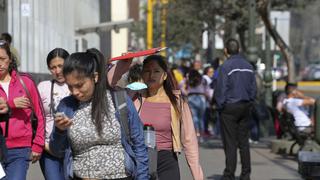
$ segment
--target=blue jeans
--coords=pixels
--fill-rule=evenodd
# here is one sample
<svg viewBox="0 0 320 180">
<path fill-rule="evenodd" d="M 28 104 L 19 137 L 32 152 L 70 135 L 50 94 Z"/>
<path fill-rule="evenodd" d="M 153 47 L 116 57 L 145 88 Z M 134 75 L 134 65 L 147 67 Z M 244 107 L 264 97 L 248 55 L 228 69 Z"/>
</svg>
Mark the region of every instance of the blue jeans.
<svg viewBox="0 0 320 180">
<path fill-rule="evenodd" d="M 195 128 L 197 132 L 203 132 L 204 128 L 204 123 L 203 121 L 205 113 L 206 105 L 206 101 L 205 96 L 201 95 L 189 95 L 188 97 L 188 101 L 192 114 L 192 116 Z"/>
<path fill-rule="evenodd" d="M 40 164 L 41 170 L 46 180 L 64 180 L 63 163 L 63 158 L 58 158 L 53 156 L 46 152 L 43 152 L 43 153 L 39 162 Z"/>
<path fill-rule="evenodd" d="M 31 148 L 27 147 L 25 148 L 18 148 L 8 149 L 8 151 L 6 161 L 7 162 L 3 163 L 3 167 L 5 171 L 6 175 L 7 176 L 1 179 L 4 180 L 26 180 L 27 171 L 29 167 L 30 157 L 31 152 Z"/>
</svg>

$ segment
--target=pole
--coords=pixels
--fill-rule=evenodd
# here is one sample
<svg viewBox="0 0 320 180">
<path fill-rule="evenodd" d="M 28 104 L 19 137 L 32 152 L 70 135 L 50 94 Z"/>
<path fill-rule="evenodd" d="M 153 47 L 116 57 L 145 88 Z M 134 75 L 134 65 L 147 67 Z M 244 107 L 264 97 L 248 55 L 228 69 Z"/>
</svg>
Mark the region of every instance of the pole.
<svg viewBox="0 0 320 180">
<path fill-rule="evenodd" d="M 167 21 L 167 8 L 168 0 L 161 0 L 161 47 L 166 47 L 166 37 Z M 166 56 L 166 51 L 161 51 L 161 54 L 162 56 Z"/>
<path fill-rule="evenodd" d="M 272 75 L 271 71 L 272 63 L 271 53 L 270 40 L 270 36 L 268 32 L 266 30 L 265 45 L 265 57 L 266 55 L 265 64 L 265 70 L 264 74 L 265 88 L 265 100 L 266 104 L 270 107 L 272 107 Z"/>
<path fill-rule="evenodd" d="M 147 3 L 147 48 L 149 49 L 153 47 L 153 0 L 148 0 Z"/>
<path fill-rule="evenodd" d="M 264 74 L 265 88 L 265 100 L 266 104 L 270 107 L 272 107 L 272 88 L 271 90 L 272 84 L 272 74 L 271 70 L 272 64 L 271 52 L 271 48 L 270 43 L 271 43 L 270 39 L 270 35 L 267 30 L 265 36 L 265 54 L 266 58 L 265 59 L 265 64 L 266 66 Z M 269 17 L 270 9 L 270 2 L 269 2 L 267 11 Z"/>
<path fill-rule="evenodd" d="M 256 5 L 255 0 L 250 0 L 249 9 L 249 38 L 248 55 L 248 59 L 251 63 L 255 64 L 257 61 L 258 56 L 257 55 L 257 51 L 255 39 L 255 29 L 256 23 L 255 25 L 256 17 Z"/>
<path fill-rule="evenodd" d="M 271 46 L 270 35 L 267 30 L 265 36 L 265 68 L 264 77 L 265 95 L 265 102 L 268 107 L 272 107 L 272 74 L 271 69 L 272 65 L 271 50 Z M 269 120 L 265 122 L 266 137 L 267 135 L 268 137 L 271 132 L 272 122 L 271 118 L 270 117 Z M 267 9 L 268 15 L 269 17 L 270 7 L 270 1 Z"/>
</svg>

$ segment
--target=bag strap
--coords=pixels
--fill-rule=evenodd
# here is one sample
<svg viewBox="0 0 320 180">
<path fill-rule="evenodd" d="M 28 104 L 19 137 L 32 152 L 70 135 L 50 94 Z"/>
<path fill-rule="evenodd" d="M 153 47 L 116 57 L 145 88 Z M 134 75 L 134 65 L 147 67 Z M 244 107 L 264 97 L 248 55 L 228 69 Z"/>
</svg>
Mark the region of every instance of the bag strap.
<svg viewBox="0 0 320 180">
<path fill-rule="evenodd" d="M 19 80 L 23 87 L 23 88 L 25 91 L 28 97 L 28 98 L 30 101 L 32 111 L 34 114 L 34 105 L 32 100 L 31 95 L 25 84 L 20 75 L 20 74 L 17 73 L 17 76 Z"/>
<path fill-rule="evenodd" d="M 55 112 L 54 105 L 55 107 L 53 95 L 54 85 L 54 80 L 52 80 L 51 83 L 50 100 L 50 112 L 53 116 Z"/>
<path fill-rule="evenodd" d="M 11 111 L 9 108 L 9 112 L 7 114 L 3 115 L 5 117 L 3 117 L 5 120 L 5 124 L 6 122 L 5 127 L 5 135 L 4 136 L 5 138 L 8 137 L 9 125 L 10 113 L 11 115 L 10 111 Z M 0 129 L 0 133 L 2 136 L 3 132 L 1 126 Z"/>
<path fill-rule="evenodd" d="M 128 120 L 128 113 L 127 102 L 126 100 L 127 94 L 125 90 L 117 90 L 112 92 L 113 96 L 112 95 L 114 102 L 115 108 L 119 111 L 120 115 L 120 119 L 119 120 L 120 124 L 123 128 L 125 133 L 125 135 L 130 145 L 132 145 L 132 142 L 130 136 L 130 132 Z"/>
<path fill-rule="evenodd" d="M 24 82 L 18 72 L 17 71 L 17 76 L 19 80 L 23 87 L 23 88 L 25 91 L 27 95 L 31 105 L 32 112 L 31 117 L 33 117 L 35 115 L 34 106 L 33 102 L 31 98 L 31 95 Z M 37 117 L 35 121 L 34 118 L 30 118 L 30 122 L 32 127 L 33 128 L 32 124 L 35 123 L 37 123 L 37 119 L 38 121 Z M 32 139 L 34 138 L 34 134 L 33 133 L 33 137 Z"/>
</svg>

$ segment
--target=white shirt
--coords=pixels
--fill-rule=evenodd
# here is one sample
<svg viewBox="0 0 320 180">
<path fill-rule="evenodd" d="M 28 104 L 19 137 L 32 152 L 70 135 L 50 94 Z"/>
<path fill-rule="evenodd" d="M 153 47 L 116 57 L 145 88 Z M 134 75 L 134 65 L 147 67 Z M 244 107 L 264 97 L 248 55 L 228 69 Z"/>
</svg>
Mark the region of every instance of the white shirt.
<svg viewBox="0 0 320 180">
<path fill-rule="evenodd" d="M 293 98 L 285 98 L 283 102 L 285 109 L 294 116 L 295 122 L 294 120 L 295 126 L 297 126 L 299 130 L 304 130 L 306 127 L 311 125 L 311 121 L 306 110 L 302 105 L 303 103 L 303 99 Z"/>
<path fill-rule="evenodd" d="M 51 81 L 43 81 L 38 84 L 38 90 L 41 97 L 41 99 L 45 113 L 46 123 L 46 140 L 45 138 L 46 143 L 49 143 L 50 135 L 51 135 L 54 124 L 54 119 L 50 111 L 51 95 Z M 61 100 L 65 97 L 71 94 L 68 88 L 67 84 L 60 84 L 54 83 L 53 95 L 54 107 L 56 109 L 60 101 Z"/>
<path fill-rule="evenodd" d="M 1 85 L 5 92 L 8 98 L 9 96 L 9 87 L 10 81 L 6 82 L 0 82 Z"/>
</svg>

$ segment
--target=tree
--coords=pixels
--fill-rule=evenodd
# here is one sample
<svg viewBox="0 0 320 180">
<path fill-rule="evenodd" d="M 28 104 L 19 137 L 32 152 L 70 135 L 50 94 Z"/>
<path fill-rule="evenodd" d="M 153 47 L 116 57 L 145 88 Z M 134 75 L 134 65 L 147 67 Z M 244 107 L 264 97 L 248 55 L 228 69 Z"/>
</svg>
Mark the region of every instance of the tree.
<svg viewBox="0 0 320 180">
<path fill-rule="evenodd" d="M 190 0 L 170 0 L 168 5 L 167 28 L 167 35 L 166 40 L 169 47 L 175 50 L 179 49 L 186 44 L 192 44 L 193 50 L 195 53 L 201 49 L 201 37 L 204 30 L 208 30 L 217 33 L 223 30 L 224 34 L 223 35 L 224 39 L 229 39 L 227 38 L 238 36 L 240 40 L 242 48 L 246 54 L 247 35 L 249 16 L 248 12 L 249 0 L 202 0 L 198 1 Z M 268 14 L 269 3 L 272 10 L 287 10 L 294 11 L 297 9 L 303 9 L 311 5 L 316 0 L 256 0 L 257 6 L 257 11 L 266 28 L 282 52 L 289 69 L 289 81 L 295 81 L 294 68 L 294 64 L 292 58 L 293 55 L 288 47 L 281 38 L 276 30 L 271 23 Z M 154 36 L 155 47 L 159 41 L 160 43 L 160 32 L 161 28 L 159 24 L 159 16 L 155 15 Z M 155 11 L 159 10 L 159 6 L 155 6 Z M 294 47 L 299 47 L 298 45 L 294 45 Z M 298 41 L 295 43 L 302 43 Z"/>
<path fill-rule="evenodd" d="M 283 0 L 276 0 L 272 2 L 272 5 L 270 0 L 257 0 L 257 11 L 259 14 L 267 30 L 282 53 L 286 62 L 288 70 L 288 82 L 294 83 L 297 81 L 295 72 L 295 63 L 293 58 L 293 54 L 289 47 L 288 46 L 281 37 L 275 28 L 272 24 L 269 17 L 269 6 L 271 6 L 275 8 L 284 9 L 297 8 L 305 7 L 307 4 L 311 4 L 314 0 L 308 0 L 304 1 L 298 0 L 293 0 L 289 1 Z"/>
</svg>

